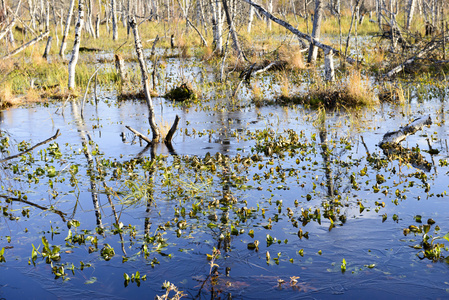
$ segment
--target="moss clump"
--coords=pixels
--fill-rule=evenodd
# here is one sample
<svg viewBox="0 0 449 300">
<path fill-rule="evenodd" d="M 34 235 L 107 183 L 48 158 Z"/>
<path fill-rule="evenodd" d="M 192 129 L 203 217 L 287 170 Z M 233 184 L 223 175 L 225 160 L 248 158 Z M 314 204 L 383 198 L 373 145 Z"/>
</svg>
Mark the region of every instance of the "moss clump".
<svg viewBox="0 0 449 300">
<path fill-rule="evenodd" d="M 193 101 L 197 100 L 197 95 L 190 85 L 185 83 L 184 83 L 179 86 L 174 88 L 168 92 L 165 96 L 167 98 L 172 100 L 179 101 L 193 100 Z"/>
</svg>

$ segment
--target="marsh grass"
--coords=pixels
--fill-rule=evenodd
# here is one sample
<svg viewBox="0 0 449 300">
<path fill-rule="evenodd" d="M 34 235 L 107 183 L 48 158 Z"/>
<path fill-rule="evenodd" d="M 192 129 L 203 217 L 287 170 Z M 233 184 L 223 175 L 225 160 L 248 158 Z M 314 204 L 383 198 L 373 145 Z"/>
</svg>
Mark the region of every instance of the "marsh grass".
<svg viewBox="0 0 449 300">
<path fill-rule="evenodd" d="M 291 103 L 307 105 L 313 108 L 325 107 L 326 108 L 347 108 L 365 106 L 372 106 L 378 103 L 377 98 L 368 80 L 361 75 L 360 71 L 356 70 L 351 70 L 347 76 L 334 83 L 323 83 L 320 79 L 312 86 L 310 88 L 308 92 L 290 97 L 281 96 L 278 100 L 278 103 L 285 104 Z"/>
<path fill-rule="evenodd" d="M 404 104 L 406 101 L 404 93 L 404 91 L 401 84 L 399 83 L 394 84 L 396 83 L 385 82 L 379 89 L 379 101 L 382 102 L 388 102 L 398 104 Z"/>
</svg>

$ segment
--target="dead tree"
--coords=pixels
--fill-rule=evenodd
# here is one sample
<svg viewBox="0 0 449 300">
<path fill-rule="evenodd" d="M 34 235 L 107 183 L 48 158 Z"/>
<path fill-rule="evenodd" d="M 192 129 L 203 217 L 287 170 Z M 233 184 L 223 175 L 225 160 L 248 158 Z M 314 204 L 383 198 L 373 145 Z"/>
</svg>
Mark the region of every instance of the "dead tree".
<svg viewBox="0 0 449 300">
<path fill-rule="evenodd" d="M 160 137 L 160 133 L 155 121 L 155 116 L 154 109 L 150 92 L 149 78 L 147 69 L 142 49 L 142 44 L 140 38 L 136 21 L 134 16 L 132 16 L 129 21 L 129 25 L 133 32 L 135 42 L 135 46 L 138 59 L 141 71 L 142 81 L 143 86 L 147 105 L 149 113 L 149 117 L 148 118 L 151 129 L 152 130 L 153 138 L 152 138 L 154 142 L 158 142 Z"/>
<path fill-rule="evenodd" d="M 16 49 L 7 55 L 1 58 L 3 60 L 7 59 L 19 53 L 28 47 L 43 39 L 49 35 L 49 31 L 48 31 L 28 42 Z"/>
<path fill-rule="evenodd" d="M 214 49 L 218 51 L 220 55 L 221 54 L 223 53 L 223 44 L 222 40 L 223 26 L 223 19 L 221 9 L 220 0 L 211 0 L 210 5 L 211 3 L 212 15 L 212 21 L 213 41 Z"/>
<path fill-rule="evenodd" d="M 424 57 L 431 51 L 440 46 L 441 46 L 441 42 L 440 42 L 435 41 L 428 44 L 421 50 L 416 54 L 413 56 L 409 58 L 401 64 L 392 69 L 387 73 L 383 76 L 386 78 L 389 78 L 401 72 L 406 67 L 410 65 L 415 62 L 415 61 Z M 444 40 L 448 39 L 449 38 L 445 38 Z"/>
<path fill-rule="evenodd" d="M 52 37 L 53 36 L 49 36 L 47 42 L 43 56 L 44 59 L 47 59 L 48 57 L 48 55 L 51 49 Z"/>
<path fill-rule="evenodd" d="M 404 140 L 407 136 L 415 134 L 417 131 L 421 130 L 424 126 L 433 124 L 430 115 L 427 116 L 416 118 L 411 123 L 404 127 L 399 128 L 399 130 L 391 132 L 386 133 L 378 146 L 382 147 L 389 144 L 398 144 Z"/>
<path fill-rule="evenodd" d="M 417 2 L 417 0 L 410 0 L 409 3 L 409 7 L 407 17 L 406 29 L 409 30 L 411 30 L 410 29 L 414 14 L 414 12 Z"/>
<path fill-rule="evenodd" d="M 112 28 L 113 34 L 113 40 L 117 40 L 118 38 L 117 18 L 116 5 L 116 0 L 111 0 L 111 5 L 112 13 L 111 11 L 112 17 L 112 24 L 113 30 Z"/>
<path fill-rule="evenodd" d="M 319 41 L 320 37 L 320 34 L 322 18 L 324 2 L 321 0 L 315 0 L 315 12 L 313 20 L 312 38 L 310 44 L 308 58 L 308 63 L 314 63 L 316 60 L 318 52 L 318 49 L 314 44 L 315 41 Z"/>
<path fill-rule="evenodd" d="M 302 32 L 298 30 L 287 22 L 277 18 L 270 14 L 263 8 L 259 5 L 255 3 L 250 0 L 242 0 L 251 5 L 259 11 L 263 15 L 269 17 L 273 21 L 282 26 L 300 38 L 312 43 L 313 40 L 313 45 L 325 51 L 328 50 L 332 50 L 334 54 L 341 56 L 342 54 L 341 52 L 328 45 L 322 44 L 318 40 L 314 39 L 309 35 Z M 350 57 L 345 57 L 346 61 L 351 64 L 355 64 L 356 60 Z"/>
<path fill-rule="evenodd" d="M 75 70 L 76 66 L 79 56 L 79 50 L 80 46 L 81 34 L 84 23 L 84 0 L 78 0 L 79 2 L 79 14 L 78 21 L 75 28 L 75 37 L 74 44 L 72 52 L 72 56 L 69 63 L 68 68 L 69 73 L 68 80 L 68 88 L 70 89 L 74 89 L 75 87 Z"/>
<path fill-rule="evenodd" d="M 75 1 L 76 0 L 71 0 L 70 3 L 69 10 L 67 16 L 66 23 L 62 39 L 61 46 L 59 54 L 62 58 L 64 55 L 64 54 L 67 42 L 66 43 L 67 36 L 69 32 L 70 26 L 71 21 L 74 7 Z"/>
<path fill-rule="evenodd" d="M 231 16 L 230 11 L 228 7 L 227 0 L 222 0 L 223 6 L 225 13 L 230 32 L 232 40 L 233 40 L 234 48 L 236 50 L 238 59 L 242 59 L 247 60 L 245 55 L 242 50 L 238 39 L 237 33 L 234 26 L 233 19 Z"/>
</svg>

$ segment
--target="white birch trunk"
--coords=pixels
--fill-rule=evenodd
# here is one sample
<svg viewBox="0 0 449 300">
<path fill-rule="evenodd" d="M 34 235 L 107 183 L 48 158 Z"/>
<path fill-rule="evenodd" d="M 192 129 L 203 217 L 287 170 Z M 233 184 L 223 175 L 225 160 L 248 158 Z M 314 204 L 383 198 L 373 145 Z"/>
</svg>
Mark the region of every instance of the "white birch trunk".
<svg viewBox="0 0 449 300">
<path fill-rule="evenodd" d="M 267 9 L 270 14 L 272 14 L 273 8 L 273 2 L 272 0 L 268 0 L 268 2 Z M 266 22 L 268 30 L 271 31 L 272 29 L 272 24 L 270 19 L 268 18 L 266 18 Z"/>
<path fill-rule="evenodd" d="M 113 40 L 117 40 L 118 38 L 117 18 L 116 5 L 116 0 L 111 0 L 112 18 L 112 26 L 113 36 Z"/>
<path fill-rule="evenodd" d="M 59 54 L 62 57 L 64 57 L 64 51 L 65 53 L 67 35 L 68 35 L 73 12 L 75 1 L 76 0 L 71 0 L 69 10 L 67 16 L 65 30 L 64 28 L 64 33 L 62 39 L 61 46 Z"/>
<path fill-rule="evenodd" d="M 69 73 L 68 84 L 68 88 L 71 90 L 75 88 L 75 70 L 76 66 L 79 56 L 79 51 L 81 36 L 82 29 L 84 24 L 84 0 L 78 0 L 79 2 L 79 14 L 78 21 L 75 28 L 75 37 L 74 44 L 72 52 L 72 56 L 69 63 L 68 68 Z"/>
<path fill-rule="evenodd" d="M 308 63 L 313 63 L 316 61 L 318 52 L 318 47 L 315 46 L 313 41 L 318 41 L 319 41 L 320 37 L 320 34 L 322 17 L 324 2 L 321 0 L 315 0 L 315 11 L 313 21 L 312 38 L 313 40 L 310 44 L 308 59 Z"/>
<path fill-rule="evenodd" d="M 222 31 L 222 27 L 221 6 L 221 2 L 218 0 L 211 0 L 212 14 L 213 36 L 213 43 L 215 50 L 216 48 L 221 55 L 223 52 Z"/>
<path fill-rule="evenodd" d="M 33 30 L 37 29 L 36 28 L 35 11 L 35 6 L 33 0 L 28 0 L 29 11 L 31 20 L 31 22 Z"/>
<path fill-rule="evenodd" d="M 253 23 L 254 15 L 254 10 L 253 6 L 250 5 L 249 10 L 249 14 L 247 30 L 248 33 L 251 33 L 252 21 Z"/>
<path fill-rule="evenodd" d="M 406 29 L 409 30 L 410 30 L 411 25 L 413 18 L 416 5 L 417 1 L 418 0 L 410 0 L 409 3 L 409 8 L 407 18 Z"/>
</svg>

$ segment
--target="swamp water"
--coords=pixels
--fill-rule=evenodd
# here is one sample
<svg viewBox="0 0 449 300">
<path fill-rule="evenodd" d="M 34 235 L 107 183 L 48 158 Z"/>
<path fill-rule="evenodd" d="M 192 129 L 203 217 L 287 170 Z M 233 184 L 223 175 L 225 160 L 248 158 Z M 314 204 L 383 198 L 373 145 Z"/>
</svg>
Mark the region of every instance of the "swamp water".
<svg viewBox="0 0 449 300">
<path fill-rule="evenodd" d="M 234 100 L 226 96 L 232 89 L 222 91 L 210 84 L 214 77 L 203 67 L 189 67 L 192 61 L 172 59 L 166 61 L 164 78 L 159 78 L 161 92 L 181 83 L 179 77 L 194 81 L 206 101 L 185 106 L 153 98 L 159 124 L 171 124 L 176 114 L 182 118 L 170 150 L 161 145 L 149 150 L 127 131 L 126 124 L 148 135 L 147 109 L 143 101 L 116 101 L 116 92 L 106 88 L 99 91 L 97 105 L 93 100 L 84 107 L 84 121 L 80 117 L 81 104 L 76 102 L 40 104 L 1 111 L 2 156 L 12 155 L 53 135 L 59 128 L 61 136 L 19 158 L 3 163 L 1 171 L 1 203 L 0 249 L 4 248 L 0 265 L 0 297 L 5 299 L 100 298 L 115 299 L 145 297 L 150 299 L 166 293 L 162 286 L 166 280 L 172 283 L 189 298 L 257 299 L 340 298 L 447 298 L 449 292 L 446 235 L 449 231 L 448 168 L 446 89 L 435 90 L 432 85 L 409 85 L 410 101 L 402 106 L 386 105 L 349 112 L 318 112 L 300 107 L 256 107 L 250 102 L 251 91 L 244 85 Z M 388 156 L 377 146 L 386 132 L 404 126 L 415 117 L 429 115 L 434 123 L 402 142 L 405 152 Z M 257 79 L 264 96 L 277 94 L 276 80 L 272 75 Z"/>
</svg>

